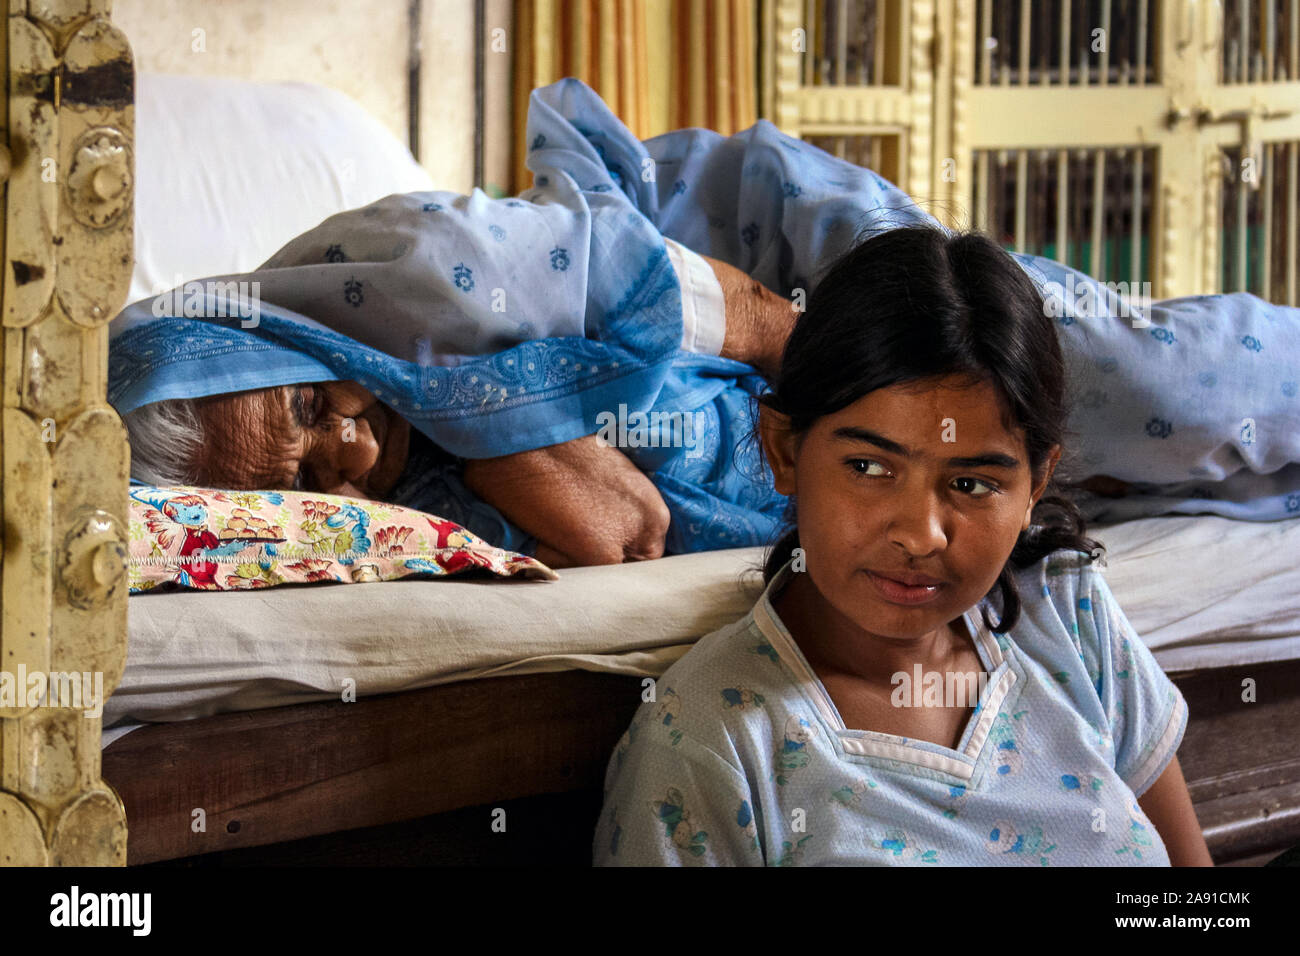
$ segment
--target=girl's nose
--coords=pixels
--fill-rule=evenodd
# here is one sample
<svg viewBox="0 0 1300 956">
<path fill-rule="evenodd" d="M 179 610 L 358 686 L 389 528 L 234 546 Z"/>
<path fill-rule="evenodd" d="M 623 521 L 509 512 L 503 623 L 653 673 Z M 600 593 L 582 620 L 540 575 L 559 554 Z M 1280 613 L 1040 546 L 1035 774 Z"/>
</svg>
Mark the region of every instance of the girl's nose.
<svg viewBox="0 0 1300 956">
<path fill-rule="evenodd" d="M 922 558 L 943 549 L 946 545 L 946 539 L 939 502 L 932 493 L 919 493 L 913 495 L 901 496 L 897 502 L 897 509 L 888 527 L 887 534 L 889 541 L 900 546 L 911 557 Z"/>
</svg>

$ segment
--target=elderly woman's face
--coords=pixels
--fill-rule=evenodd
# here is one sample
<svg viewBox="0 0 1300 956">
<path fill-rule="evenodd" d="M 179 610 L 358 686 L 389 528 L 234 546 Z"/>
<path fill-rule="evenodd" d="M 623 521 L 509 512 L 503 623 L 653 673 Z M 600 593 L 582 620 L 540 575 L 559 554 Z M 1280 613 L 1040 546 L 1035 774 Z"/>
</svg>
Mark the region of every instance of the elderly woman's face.
<svg viewBox="0 0 1300 956">
<path fill-rule="evenodd" d="M 267 388 L 215 396 L 198 401 L 199 415 L 207 440 L 199 466 L 200 484 L 225 489 L 298 489 L 380 500 L 398 482 L 409 452 L 409 423 L 359 384 L 351 381 L 332 381 Z"/>
</svg>

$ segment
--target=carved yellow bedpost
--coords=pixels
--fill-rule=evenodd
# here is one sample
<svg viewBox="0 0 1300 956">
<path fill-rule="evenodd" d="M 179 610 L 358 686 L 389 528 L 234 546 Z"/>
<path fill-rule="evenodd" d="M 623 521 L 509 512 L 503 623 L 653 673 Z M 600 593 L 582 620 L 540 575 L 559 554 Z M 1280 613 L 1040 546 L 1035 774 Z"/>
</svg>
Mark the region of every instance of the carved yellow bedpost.
<svg viewBox="0 0 1300 956">
<path fill-rule="evenodd" d="M 124 427 L 106 402 L 107 324 L 124 302 L 133 260 L 133 62 L 127 39 L 109 23 L 111 0 L 7 0 L 7 26 L 0 40 L 0 72 L 7 78 L 7 110 L 0 118 L 0 171 L 4 172 L 1 303 L 3 327 L 0 517 L 3 542 L 0 587 L 0 865 L 125 865 L 126 823 L 121 800 L 101 778 L 101 703 L 120 681 L 126 655 L 126 517 L 128 452 Z"/>
</svg>

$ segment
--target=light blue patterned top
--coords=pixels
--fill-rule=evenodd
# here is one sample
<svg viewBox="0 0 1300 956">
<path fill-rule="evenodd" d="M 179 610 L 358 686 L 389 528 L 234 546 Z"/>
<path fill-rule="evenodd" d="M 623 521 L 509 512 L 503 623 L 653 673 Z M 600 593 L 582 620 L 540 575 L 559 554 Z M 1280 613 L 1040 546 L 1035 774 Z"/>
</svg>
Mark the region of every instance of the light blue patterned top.
<svg viewBox="0 0 1300 956">
<path fill-rule="evenodd" d="M 898 865 L 1169 866 L 1165 845 L 1136 802 L 1176 754 L 1188 720 L 1186 703 L 1117 606 L 1103 576 L 1084 556 L 1059 551 L 1016 576 L 1024 606 L 1021 620 L 1006 635 L 996 636 L 984 626 L 977 607 L 963 616 L 989 678 L 956 750 L 920 739 L 846 728 L 834 704 L 770 603 L 792 573 L 788 563 L 747 617 L 700 640 L 656 683 L 654 700 L 643 702 L 608 765 L 604 805 L 593 841 L 596 865 Z"/>
</svg>

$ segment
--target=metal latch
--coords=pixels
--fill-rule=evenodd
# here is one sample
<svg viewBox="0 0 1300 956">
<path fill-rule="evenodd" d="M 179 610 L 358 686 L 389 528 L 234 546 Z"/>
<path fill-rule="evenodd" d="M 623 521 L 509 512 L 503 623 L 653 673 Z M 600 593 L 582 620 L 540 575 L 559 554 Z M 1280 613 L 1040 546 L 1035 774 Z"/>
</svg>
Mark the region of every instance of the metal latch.
<svg viewBox="0 0 1300 956">
<path fill-rule="evenodd" d="M 1248 109 L 1238 109 L 1216 114 L 1206 106 L 1197 107 L 1196 121 L 1199 127 L 1229 123 L 1239 123 L 1242 130 L 1241 142 L 1243 149 L 1243 158 L 1248 157 L 1252 158 L 1257 169 L 1262 167 L 1263 153 L 1262 142 L 1259 132 L 1260 121 L 1291 117 L 1293 110 L 1268 110 L 1264 105 L 1256 104 Z M 1251 190 L 1259 190 L 1261 176 L 1257 175 L 1247 179 L 1247 184 Z"/>
</svg>

